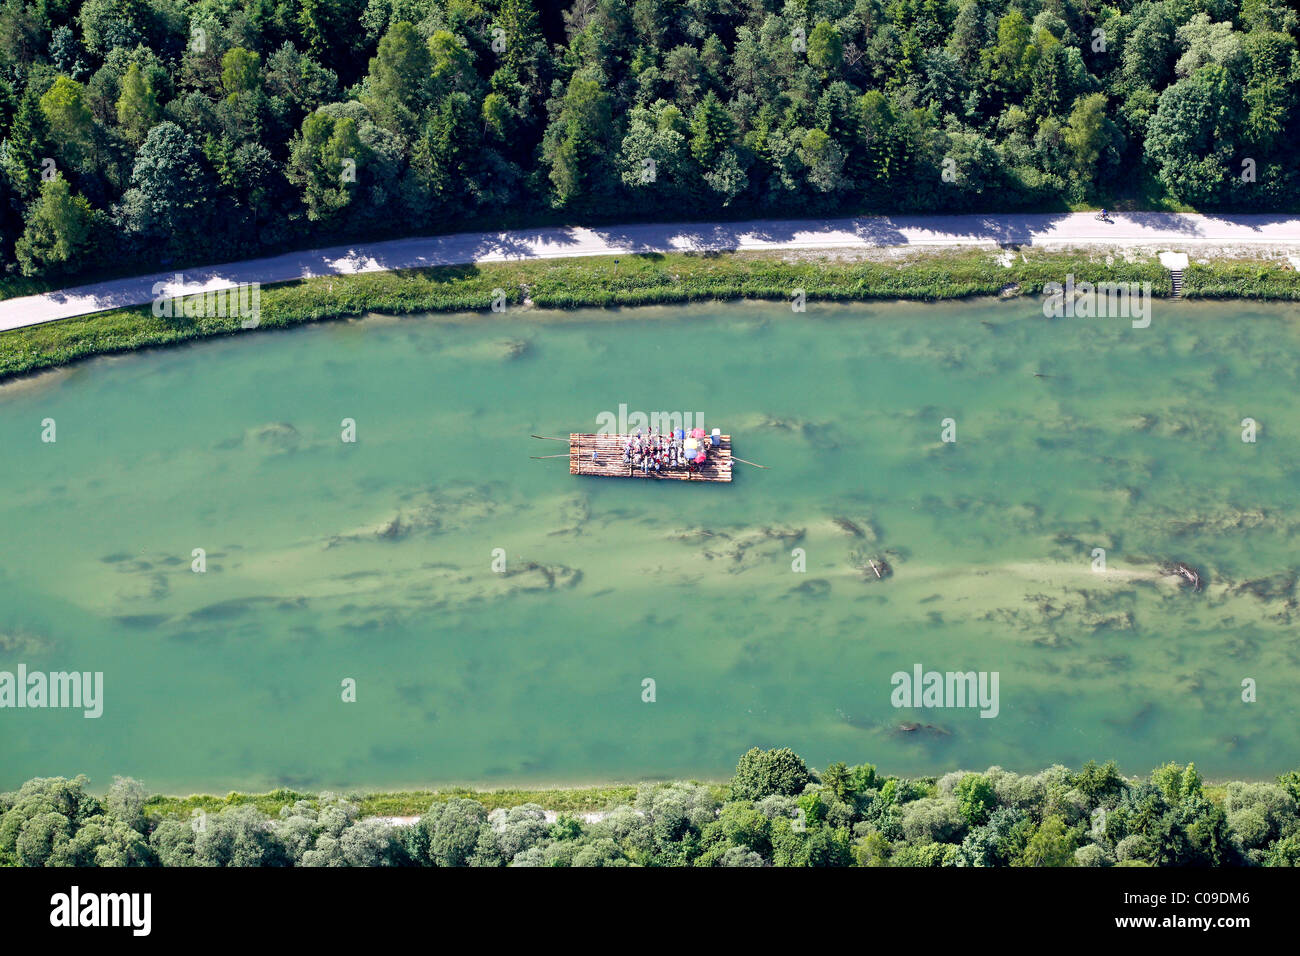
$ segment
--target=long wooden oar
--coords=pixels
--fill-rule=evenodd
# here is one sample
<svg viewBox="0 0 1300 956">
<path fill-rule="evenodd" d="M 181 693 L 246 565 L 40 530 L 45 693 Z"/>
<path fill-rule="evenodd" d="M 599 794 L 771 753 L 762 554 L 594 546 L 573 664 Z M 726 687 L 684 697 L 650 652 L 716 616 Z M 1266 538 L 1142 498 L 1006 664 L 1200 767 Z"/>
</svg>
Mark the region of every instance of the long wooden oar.
<svg viewBox="0 0 1300 956">
<path fill-rule="evenodd" d="M 535 439 L 546 440 L 551 440 L 568 442 L 570 440 L 568 438 L 564 438 L 544 436 L 532 435 L 530 436 Z"/>
<path fill-rule="evenodd" d="M 567 458 L 571 456 L 567 454 L 557 454 L 559 455 L 535 456 L 528 456 L 534 460 L 560 458 Z"/>
<path fill-rule="evenodd" d="M 747 464 L 764 469 L 768 469 L 769 467 L 754 462 L 739 458 L 733 455 L 731 460 Z"/>
</svg>

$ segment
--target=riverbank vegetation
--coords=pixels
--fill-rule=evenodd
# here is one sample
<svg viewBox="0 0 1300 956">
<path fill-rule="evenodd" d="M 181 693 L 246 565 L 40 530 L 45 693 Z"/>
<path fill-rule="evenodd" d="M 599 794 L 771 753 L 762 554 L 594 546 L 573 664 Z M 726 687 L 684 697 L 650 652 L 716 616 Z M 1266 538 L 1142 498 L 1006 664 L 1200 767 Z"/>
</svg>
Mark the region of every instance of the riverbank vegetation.
<svg viewBox="0 0 1300 956">
<path fill-rule="evenodd" d="M 1090 762 L 1077 772 L 1058 766 L 1028 776 L 991 768 L 983 773 L 953 772 L 937 778 L 888 777 L 869 764 L 834 763 L 815 773 L 792 751 L 753 749 L 742 756 L 728 785 L 673 783 L 567 791 L 430 792 L 383 795 L 311 795 L 282 790 L 255 796 L 150 798 L 139 783 L 118 778 L 102 799 L 85 791 L 86 779 L 40 778 L 0 797 L 0 865 L 35 866 L 910 866 L 1300 866 L 1300 771 L 1287 772 L 1272 783 L 1205 784 L 1193 765 L 1165 764 L 1144 778 L 1125 779 L 1113 765 Z M 416 822 L 397 824 L 376 814 L 420 813 Z"/>
<path fill-rule="evenodd" d="M 578 813 L 602 811 L 608 807 L 633 802 L 637 787 L 628 785 L 584 788 L 508 789 L 481 791 L 462 788 L 439 790 L 395 791 L 355 795 L 348 797 L 362 817 L 402 817 L 417 816 L 427 810 L 431 804 L 456 799 L 470 799 L 490 810 L 509 809 L 526 804 L 540 804 L 549 810 Z M 283 808 L 304 802 L 318 808 L 323 804 L 318 795 L 285 789 L 280 789 L 261 794 L 230 793 L 223 797 L 208 795 L 192 795 L 185 797 L 151 795 L 144 804 L 145 815 L 154 823 L 170 818 L 188 818 L 198 809 L 210 814 L 234 807 L 250 806 L 271 817 L 277 816 Z"/>
<path fill-rule="evenodd" d="M 1220 259 L 1210 263 L 1192 262 L 1184 272 L 1183 295 L 1189 298 L 1248 298 L 1257 299 L 1300 300 L 1300 273 L 1274 262 L 1270 264 L 1250 259 Z"/>
<path fill-rule="evenodd" d="M 1294 210 L 1300 202 L 1298 86 L 1300 17 L 1285 0 L 926 0 L 578 0 L 564 5 L 508 0 L 4 0 L 0 7 L 0 253 L 12 272 L 67 284 L 71 277 L 254 257 L 272 250 L 383 236 L 560 222 L 826 214 L 1074 208 L 1094 202 L 1128 208 Z"/>
<path fill-rule="evenodd" d="M 511 310 L 528 302 L 546 308 L 659 304 L 744 298 L 790 299 L 801 288 L 809 301 L 892 299 L 934 300 L 983 295 L 1039 293 L 1047 282 L 1062 282 L 1067 275 L 1090 282 L 1151 282 L 1155 296 L 1169 295 L 1169 275 L 1152 254 L 1129 256 L 1026 248 L 1015 252 L 963 249 L 894 254 L 862 260 L 825 253 L 671 253 L 458 266 L 308 279 L 261 289 L 259 330 L 283 328 L 310 321 L 366 315 L 477 311 L 490 315 L 494 298 Z M 248 334 L 237 317 L 160 318 L 144 305 L 0 333 L 0 380 L 67 364 L 85 357 L 174 344 L 215 335 Z M 1300 300 L 1300 275 L 1283 260 L 1208 260 L 1187 270 L 1184 294 Z"/>
</svg>

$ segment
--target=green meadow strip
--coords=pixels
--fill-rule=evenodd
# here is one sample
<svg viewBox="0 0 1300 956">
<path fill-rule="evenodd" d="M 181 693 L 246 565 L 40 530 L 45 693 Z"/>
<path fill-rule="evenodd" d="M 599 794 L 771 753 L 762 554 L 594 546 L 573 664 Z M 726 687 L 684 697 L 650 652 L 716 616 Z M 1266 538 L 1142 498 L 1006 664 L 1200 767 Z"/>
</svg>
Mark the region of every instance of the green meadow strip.
<svg viewBox="0 0 1300 956">
<path fill-rule="evenodd" d="M 1183 295 L 1189 298 L 1239 298 L 1300 301 L 1300 272 L 1285 263 L 1259 260 L 1219 260 L 1208 265 L 1192 264 L 1184 271 Z"/>
<path fill-rule="evenodd" d="M 321 320 L 353 317 L 374 313 L 398 315 L 427 312 L 479 312 L 489 316 L 493 301 L 516 306 L 528 301 L 540 308 L 559 309 L 645 305 L 736 299 L 788 299 L 800 288 L 809 301 L 861 301 L 877 299 L 937 300 L 1002 294 L 1038 294 L 1045 284 L 1073 275 L 1076 281 L 1151 282 L 1155 296 L 1169 295 L 1169 273 L 1152 257 L 1129 261 L 1075 252 L 1018 251 L 1010 253 L 1007 266 L 991 250 L 944 250 L 862 261 L 839 259 L 832 254 L 720 253 L 646 254 L 445 267 L 317 278 L 263 287 L 259 331 Z M 239 318 L 165 318 L 155 316 L 150 305 L 116 310 L 0 334 L 0 379 L 63 366 L 88 357 L 170 345 L 213 336 L 243 334 Z M 1187 296 L 1300 300 L 1300 274 L 1276 262 L 1231 260 L 1187 269 L 1184 288 Z"/>
<path fill-rule="evenodd" d="M 515 807 L 532 802 L 550 810 L 575 813 L 597 811 L 633 802 L 638 788 L 631 785 L 565 789 L 505 789 L 486 791 L 461 788 L 357 794 L 346 794 L 359 808 L 362 816 L 417 816 L 426 812 L 431 805 L 457 798 L 475 800 L 489 810 Z M 319 806 L 319 795 L 283 789 L 259 794 L 230 793 L 224 797 L 201 795 L 182 797 L 154 795 L 145 804 L 145 814 L 153 820 L 190 817 L 196 809 L 212 814 L 228 807 L 250 805 L 270 816 L 277 816 L 281 810 L 303 801 L 314 807 Z M 720 784 L 717 788 L 720 798 L 727 788 Z"/>
</svg>

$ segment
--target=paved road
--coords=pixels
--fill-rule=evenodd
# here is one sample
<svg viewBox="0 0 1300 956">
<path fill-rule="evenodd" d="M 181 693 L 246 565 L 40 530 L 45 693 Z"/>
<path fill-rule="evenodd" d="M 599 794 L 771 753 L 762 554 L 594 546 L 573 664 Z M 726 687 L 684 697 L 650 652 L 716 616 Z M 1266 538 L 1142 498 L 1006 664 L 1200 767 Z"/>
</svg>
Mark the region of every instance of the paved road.
<svg viewBox="0 0 1300 956">
<path fill-rule="evenodd" d="M 1300 218 L 1260 215 L 1203 216 L 1166 213 L 1117 214 L 1111 224 L 1098 221 L 1092 213 L 1067 214 L 869 217 L 854 219 L 698 224 L 654 224 L 589 228 L 569 227 L 494 233 L 471 233 L 387 241 L 298 252 L 237 263 L 185 270 L 181 282 L 175 281 L 175 271 L 98 283 L 0 302 L 0 332 L 124 306 L 146 304 L 159 297 L 230 288 L 244 282 L 272 283 L 310 277 L 431 266 L 643 252 L 753 250 L 1019 244 L 1039 246 L 1164 246 L 1186 248 L 1256 244 L 1300 253 Z"/>
</svg>

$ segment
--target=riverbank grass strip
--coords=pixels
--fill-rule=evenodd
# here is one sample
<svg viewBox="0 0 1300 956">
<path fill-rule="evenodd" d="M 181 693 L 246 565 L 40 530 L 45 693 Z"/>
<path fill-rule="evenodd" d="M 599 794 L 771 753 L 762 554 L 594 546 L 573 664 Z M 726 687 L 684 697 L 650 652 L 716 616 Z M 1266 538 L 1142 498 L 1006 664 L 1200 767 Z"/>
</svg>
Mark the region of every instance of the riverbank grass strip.
<svg viewBox="0 0 1300 956">
<path fill-rule="evenodd" d="M 826 252 L 780 253 L 660 253 L 445 267 L 306 279 L 262 288 L 258 330 L 241 329 L 241 317 L 158 317 L 149 306 L 115 310 L 0 334 L 0 380 L 69 364 L 90 356 L 172 345 L 200 338 L 288 327 L 302 323 L 376 313 L 398 315 L 422 312 L 479 312 L 490 316 L 492 307 L 531 305 L 552 309 L 648 305 L 748 298 L 789 301 L 801 289 L 807 301 L 938 300 L 991 295 L 1040 293 L 1045 285 L 1073 275 L 1076 282 L 1151 282 L 1155 295 L 1169 295 L 1169 275 L 1152 254 L 1131 260 L 1078 251 L 954 249 L 856 258 Z M 1189 267 L 1185 277 L 1184 296 L 1300 300 L 1300 275 L 1284 262 L 1231 260 Z"/>
<path fill-rule="evenodd" d="M 634 803 L 638 789 L 636 785 L 611 785 L 599 787 L 571 788 L 475 790 L 468 788 L 342 794 L 357 806 L 361 817 L 410 817 L 422 815 L 434 804 L 456 799 L 474 800 L 490 811 L 498 808 L 509 809 L 527 804 L 535 804 L 552 811 L 575 814 L 604 811 Z M 330 795 L 303 792 L 282 788 L 261 794 L 232 792 L 223 797 L 212 795 L 171 796 L 153 795 L 145 802 L 144 811 L 149 820 L 190 819 L 196 810 L 215 815 L 227 807 L 252 806 L 267 816 L 278 817 L 282 810 L 303 802 L 317 810 Z M 918 793 L 932 797 L 937 795 L 936 777 L 911 778 L 910 784 Z M 1225 784 L 1204 784 L 1206 798 L 1220 807 L 1225 799 Z M 730 784 L 723 782 L 704 783 L 716 800 L 725 802 L 730 798 Z"/>
<path fill-rule="evenodd" d="M 362 816 L 400 817 L 422 815 L 432 804 L 455 799 L 472 799 L 490 810 L 501 808 L 508 809 L 530 803 L 538 804 L 549 810 L 576 813 L 598 811 L 632 803 L 637 793 L 637 786 L 614 785 L 601 787 L 538 790 L 506 789 L 487 791 L 460 788 L 356 794 L 346 794 L 349 800 L 356 803 Z M 278 816 L 281 809 L 292 807 L 300 801 L 319 808 L 321 796 L 284 788 L 260 794 L 230 793 L 223 797 L 208 795 L 193 795 L 185 797 L 154 795 L 145 804 L 145 813 L 150 819 L 188 818 L 197 810 L 214 814 L 228 807 L 249 805 L 270 816 Z M 725 792 L 725 785 L 717 785 L 718 794 Z"/>
</svg>

